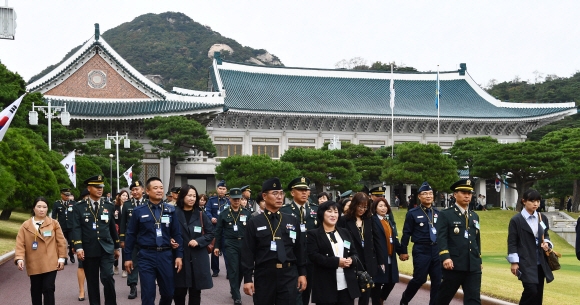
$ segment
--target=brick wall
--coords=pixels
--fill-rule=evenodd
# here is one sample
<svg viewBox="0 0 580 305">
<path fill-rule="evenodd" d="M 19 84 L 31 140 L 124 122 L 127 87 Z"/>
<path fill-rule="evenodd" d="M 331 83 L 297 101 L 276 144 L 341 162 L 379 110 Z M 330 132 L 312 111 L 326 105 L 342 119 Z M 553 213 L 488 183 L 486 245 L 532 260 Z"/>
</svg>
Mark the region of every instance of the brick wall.
<svg viewBox="0 0 580 305">
<path fill-rule="evenodd" d="M 62 83 L 45 93 L 45 95 L 65 96 L 72 97 L 95 98 L 116 98 L 120 99 L 129 98 L 147 98 L 149 97 L 137 89 L 134 85 L 127 81 L 99 55 L 97 54 L 90 59 L 80 68 Z M 88 75 L 93 70 L 100 70 L 106 73 L 106 85 L 101 89 L 91 88 L 88 83 Z"/>
</svg>

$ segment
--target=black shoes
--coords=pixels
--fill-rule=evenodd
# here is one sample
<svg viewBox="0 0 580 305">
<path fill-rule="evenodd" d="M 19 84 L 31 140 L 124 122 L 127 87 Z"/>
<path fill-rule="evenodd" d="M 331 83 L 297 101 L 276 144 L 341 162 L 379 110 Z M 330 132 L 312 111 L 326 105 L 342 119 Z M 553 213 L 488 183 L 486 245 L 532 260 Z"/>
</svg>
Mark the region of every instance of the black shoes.
<svg viewBox="0 0 580 305">
<path fill-rule="evenodd" d="M 218 277 L 219 273 L 217 272 L 213 272 L 212 277 Z"/>
<path fill-rule="evenodd" d="M 400 302 L 400 305 L 408 305 L 408 303 L 409 302 L 405 301 L 405 293 L 403 292 Z"/>
<path fill-rule="evenodd" d="M 69 260 L 65 259 L 64 265 L 68 265 L 68 261 Z"/>
<path fill-rule="evenodd" d="M 75 259 L 74 255 L 70 255 L 70 262 L 74 264 L 75 263 Z"/>
<path fill-rule="evenodd" d="M 130 293 L 128 297 L 128 299 L 135 299 L 137 296 L 137 292 L 136 285 L 131 285 L 130 288 Z"/>
<path fill-rule="evenodd" d="M 241 305 L 242 303 L 241 299 L 236 299 L 238 300 L 234 300 L 234 305 L 239 305 L 237 304 Z"/>
</svg>

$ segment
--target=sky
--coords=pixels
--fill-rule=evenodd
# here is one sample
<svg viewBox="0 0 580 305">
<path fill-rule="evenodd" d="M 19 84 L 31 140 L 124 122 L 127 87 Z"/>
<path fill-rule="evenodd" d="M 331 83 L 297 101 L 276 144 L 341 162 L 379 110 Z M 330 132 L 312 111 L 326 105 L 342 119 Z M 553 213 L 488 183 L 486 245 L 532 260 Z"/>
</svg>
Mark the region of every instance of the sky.
<svg viewBox="0 0 580 305">
<path fill-rule="evenodd" d="M 499 82 L 510 81 L 517 77 L 534 83 L 538 76 L 554 75 L 568 77 L 580 70 L 580 29 L 576 16 L 580 9 L 580 1 L 573 0 L 563 1 L 509 0 L 470 1 L 462 0 L 429 1 L 305 0 L 277 0 L 273 1 L 251 0 L 161 0 L 95 0 L 8 0 L 8 6 L 14 8 L 17 14 L 16 40 L 0 40 L 0 61 L 9 69 L 18 73 L 27 81 L 48 66 L 59 62 L 68 51 L 89 39 L 94 34 L 94 23 L 100 23 L 101 33 L 146 13 L 182 12 L 194 20 L 246 46 L 266 50 L 279 57 L 285 66 L 333 69 L 340 60 L 362 57 L 370 64 L 376 61 L 391 62 L 414 67 L 421 71 L 448 71 L 458 69 L 460 63 L 467 63 L 467 73 L 479 84 L 486 87 L 493 78 Z M 5 6 L 5 0 L 0 0 L 0 6 Z"/>
</svg>

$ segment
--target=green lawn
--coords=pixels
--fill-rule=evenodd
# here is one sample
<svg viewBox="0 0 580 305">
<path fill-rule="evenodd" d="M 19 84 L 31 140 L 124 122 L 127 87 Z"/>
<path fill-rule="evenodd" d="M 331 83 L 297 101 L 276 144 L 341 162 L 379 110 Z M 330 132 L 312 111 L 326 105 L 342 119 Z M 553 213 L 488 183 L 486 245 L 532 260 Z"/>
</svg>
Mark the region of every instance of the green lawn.
<svg viewBox="0 0 580 305">
<path fill-rule="evenodd" d="M 488 211 L 479 211 L 481 230 L 482 253 L 483 265 L 482 294 L 517 303 L 523 290 L 521 283 L 510 271 L 510 265 L 505 258 L 507 254 L 507 233 L 509 221 L 515 213 L 514 211 L 490 210 Z M 555 250 L 564 256 L 560 259 L 562 269 L 554 272 L 555 281 L 545 286 L 544 299 L 544 304 L 575 304 L 577 300 L 577 285 L 580 281 L 580 264 L 576 258 L 574 248 L 553 232 L 550 237 L 555 246 Z M 407 210 L 394 211 L 400 236 Z M 398 261 L 400 273 L 412 275 L 412 262 L 411 260 L 404 262 Z"/>
<path fill-rule="evenodd" d="M 12 212 L 10 219 L 7 221 L 0 221 L 0 255 L 4 254 L 13 250 L 15 246 L 16 236 L 20 227 L 24 221 L 30 217 L 30 213 L 16 212 Z"/>
</svg>

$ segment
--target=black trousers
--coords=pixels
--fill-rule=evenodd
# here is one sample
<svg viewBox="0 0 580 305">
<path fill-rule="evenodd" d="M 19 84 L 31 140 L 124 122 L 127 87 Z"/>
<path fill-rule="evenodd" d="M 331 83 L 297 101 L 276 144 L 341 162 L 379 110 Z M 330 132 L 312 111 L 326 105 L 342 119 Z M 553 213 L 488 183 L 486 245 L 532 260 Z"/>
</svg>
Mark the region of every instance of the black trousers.
<svg viewBox="0 0 580 305">
<path fill-rule="evenodd" d="M 296 305 L 298 272 L 296 266 L 291 267 L 278 269 L 276 268 L 256 267 L 254 274 L 254 283 L 255 293 L 253 296 L 254 305 Z"/>
<path fill-rule="evenodd" d="M 114 255 L 106 252 L 101 247 L 101 256 L 95 257 L 85 257 L 83 264 L 85 272 L 88 290 L 89 304 L 92 305 L 100 305 L 100 293 L 99 278 L 103 286 L 105 301 L 105 305 L 116 305 L 115 281 L 113 277 L 113 269 Z"/>
<path fill-rule="evenodd" d="M 544 288 L 545 276 L 541 265 L 537 265 L 538 271 L 538 284 L 532 283 L 528 283 L 522 282 L 524 290 L 521 297 L 519 304 L 532 305 L 541 305 L 543 301 L 543 292 Z"/>
<path fill-rule="evenodd" d="M 481 303 L 480 295 L 482 271 L 459 271 L 447 270 L 442 268 L 443 279 L 441 283 L 436 304 L 449 304 L 455 295 L 460 286 L 462 287 L 464 294 L 464 305 L 480 305 Z"/>
<path fill-rule="evenodd" d="M 73 246 L 73 241 L 72 243 L 71 237 L 72 235 L 70 230 L 66 230 L 68 231 L 62 231 L 65 238 L 68 244 L 68 253 L 69 257 L 73 257 L 74 254 L 72 250 Z"/>
<path fill-rule="evenodd" d="M 342 290 L 338 291 L 338 296 L 337 300 L 339 300 L 338 302 L 332 303 L 315 303 L 318 305 L 353 305 L 354 303 L 354 299 L 351 298 L 347 288 Z"/>
<path fill-rule="evenodd" d="M 386 300 L 390 294 L 394 287 L 396 283 L 379 284 L 375 283 L 375 287 L 371 289 L 371 294 L 372 304 L 375 305 L 379 305 L 381 304 L 380 300 Z"/>
<path fill-rule="evenodd" d="M 297 300 L 296 304 L 299 305 L 308 305 L 310 301 L 311 290 L 312 288 L 312 283 L 311 283 L 313 271 L 313 266 L 310 260 L 306 266 L 307 272 L 306 278 L 307 276 L 307 287 L 301 292 L 297 292 Z"/>
<path fill-rule="evenodd" d="M 189 296 L 188 305 L 200 305 L 201 303 L 201 290 L 196 290 L 195 288 L 191 287 L 176 287 L 174 292 L 174 296 L 173 297 L 175 305 L 185 305 L 186 303 L 185 301 L 188 290 L 189 292 Z"/>
<path fill-rule="evenodd" d="M 30 276 L 30 281 L 31 285 L 30 290 L 32 302 L 33 305 L 43 305 L 43 295 L 44 297 L 44 305 L 55 305 L 55 282 L 57 270 L 49 272 Z"/>
</svg>

